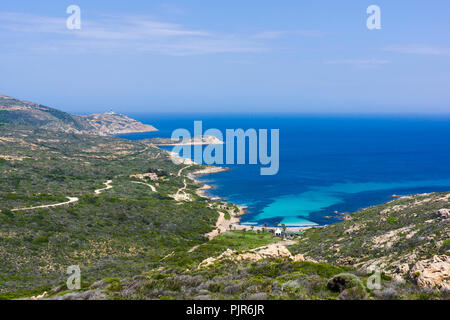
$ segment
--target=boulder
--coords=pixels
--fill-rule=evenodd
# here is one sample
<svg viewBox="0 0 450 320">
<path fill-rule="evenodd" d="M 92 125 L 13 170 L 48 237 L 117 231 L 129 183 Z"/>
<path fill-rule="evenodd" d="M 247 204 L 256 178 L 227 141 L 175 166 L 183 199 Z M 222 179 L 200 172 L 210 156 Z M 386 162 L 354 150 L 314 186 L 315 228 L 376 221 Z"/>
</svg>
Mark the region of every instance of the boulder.
<svg viewBox="0 0 450 320">
<path fill-rule="evenodd" d="M 397 265 L 395 268 L 396 273 L 401 274 L 399 275 L 404 275 L 408 273 L 410 269 L 408 264 L 406 263 L 402 263 L 404 264 Z"/>
<path fill-rule="evenodd" d="M 305 261 L 305 257 L 301 254 L 298 254 L 294 256 L 293 259 L 296 263 L 297 262 Z"/>
<path fill-rule="evenodd" d="M 434 287 L 443 290 L 450 290 L 450 257 L 445 255 L 434 255 L 432 259 L 418 261 L 411 269 L 410 273 L 410 277 L 421 287 L 426 288 L 432 288 Z"/>
<path fill-rule="evenodd" d="M 341 265 L 352 265 L 355 261 L 356 260 L 352 257 L 341 257 L 336 260 L 336 264 Z"/>
<path fill-rule="evenodd" d="M 450 218 L 450 209 L 446 209 L 444 208 L 439 210 L 438 210 L 436 214 L 437 217 L 442 219 L 446 219 Z"/>
</svg>

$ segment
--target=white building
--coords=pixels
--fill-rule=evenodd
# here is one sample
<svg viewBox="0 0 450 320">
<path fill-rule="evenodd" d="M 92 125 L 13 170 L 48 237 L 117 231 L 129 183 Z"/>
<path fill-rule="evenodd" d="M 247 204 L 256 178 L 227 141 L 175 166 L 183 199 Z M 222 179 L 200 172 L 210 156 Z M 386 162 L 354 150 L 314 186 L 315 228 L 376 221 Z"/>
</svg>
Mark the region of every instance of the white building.
<svg viewBox="0 0 450 320">
<path fill-rule="evenodd" d="M 275 231 L 275 236 L 281 236 L 282 232 L 283 231 L 279 228 L 278 227 Z"/>
</svg>

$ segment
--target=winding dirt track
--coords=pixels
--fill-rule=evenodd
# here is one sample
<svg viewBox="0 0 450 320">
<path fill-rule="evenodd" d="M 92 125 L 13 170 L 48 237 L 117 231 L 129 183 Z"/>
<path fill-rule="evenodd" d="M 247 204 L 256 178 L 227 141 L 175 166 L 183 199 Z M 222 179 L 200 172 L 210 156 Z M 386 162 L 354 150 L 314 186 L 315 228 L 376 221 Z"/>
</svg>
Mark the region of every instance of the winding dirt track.
<svg viewBox="0 0 450 320">
<path fill-rule="evenodd" d="M 12 209 L 11 211 L 21 211 L 37 209 L 42 208 L 48 208 L 60 206 L 72 203 L 79 201 L 79 198 L 75 197 L 66 197 L 70 200 L 65 202 L 60 203 L 45 205 L 38 206 L 25 208 Z"/>
<path fill-rule="evenodd" d="M 111 184 L 112 182 L 112 180 L 109 180 L 103 183 L 106 187 L 104 188 L 98 189 L 93 192 L 97 195 L 100 194 L 104 191 L 112 188 Z"/>
<path fill-rule="evenodd" d="M 173 194 L 173 198 L 177 201 L 191 201 L 190 195 L 187 193 L 185 191 L 187 187 L 187 183 L 185 178 L 184 181 L 184 186 L 178 189 L 177 193 L 174 196 Z"/>
<path fill-rule="evenodd" d="M 10 211 L 22 211 L 38 209 L 43 208 L 49 208 L 56 207 L 73 203 L 80 201 L 78 197 L 66 197 L 70 200 L 64 202 L 53 204 L 43 205 L 31 207 L 13 209 Z M 105 182 L 104 183 L 106 187 L 104 188 L 95 190 L 93 194 L 98 195 L 100 194 L 104 191 L 112 188 L 111 184 L 113 180 L 109 180 Z"/>
<path fill-rule="evenodd" d="M 131 181 L 131 183 L 140 184 L 148 186 L 153 192 L 157 192 L 156 188 L 154 186 L 147 183 L 135 181 Z"/>
<path fill-rule="evenodd" d="M 179 170 L 177 176 L 181 176 L 181 174 L 183 170 L 193 166 L 194 165 L 188 165 L 184 167 Z"/>
</svg>

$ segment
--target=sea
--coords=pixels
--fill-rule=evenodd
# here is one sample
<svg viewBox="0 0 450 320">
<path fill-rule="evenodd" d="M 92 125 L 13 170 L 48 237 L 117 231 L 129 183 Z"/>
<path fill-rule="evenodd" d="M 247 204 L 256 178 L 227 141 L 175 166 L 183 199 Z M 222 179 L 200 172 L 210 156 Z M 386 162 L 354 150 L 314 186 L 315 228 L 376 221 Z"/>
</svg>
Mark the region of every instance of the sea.
<svg viewBox="0 0 450 320">
<path fill-rule="evenodd" d="M 175 129 L 182 128 L 194 133 L 194 121 L 202 121 L 203 130 L 214 128 L 220 130 L 225 137 L 225 129 L 279 129 L 279 172 L 275 175 L 260 175 L 261 164 L 223 164 L 229 170 L 199 178 L 214 187 L 208 191 L 210 195 L 231 202 L 248 207 L 248 213 L 242 217 L 241 223 L 248 225 L 273 225 L 277 222 L 289 226 L 314 226 L 331 224 L 342 220 L 342 215 L 392 200 L 394 195 L 402 195 L 450 191 L 450 117 L 446 116 L 362 116 L 282 115 L 269 114 L 259 115 L 189 114 L 128 114 L 143 123 L 154 125 L 160 131 L 154 132 L 123 135 L 119 137 L 135 140 L 157 137 L 170 138 Z M 174 147 L 163 147 L 169 151 Z"/>
</svg>

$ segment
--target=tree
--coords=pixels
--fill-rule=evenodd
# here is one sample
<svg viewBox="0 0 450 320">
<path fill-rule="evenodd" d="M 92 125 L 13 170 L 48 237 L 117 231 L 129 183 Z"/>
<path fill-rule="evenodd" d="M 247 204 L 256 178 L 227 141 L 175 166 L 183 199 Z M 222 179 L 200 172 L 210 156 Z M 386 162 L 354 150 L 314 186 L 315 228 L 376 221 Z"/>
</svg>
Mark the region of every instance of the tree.
<svg viewBox="0 0 450 320">
<path fill-rule="evenodd" d="M 10 218 L 14 217 L 14 215 L 12 211 L 10 209 L 6 208 L 1 210 L 0 209 L 1 213 L 2 213 L 8 217 Z"/>
<path fill-rule="evenodd" d="M 285 224 L 282 224 L 283 233 L 283 237 L 285 240 L 286 234 L 286 229 L 287 229 Z"/>
</svg>

